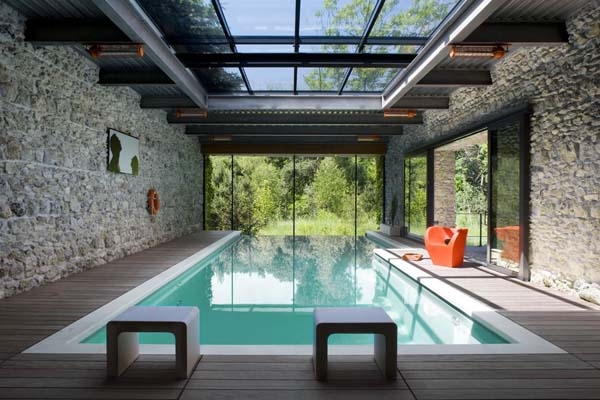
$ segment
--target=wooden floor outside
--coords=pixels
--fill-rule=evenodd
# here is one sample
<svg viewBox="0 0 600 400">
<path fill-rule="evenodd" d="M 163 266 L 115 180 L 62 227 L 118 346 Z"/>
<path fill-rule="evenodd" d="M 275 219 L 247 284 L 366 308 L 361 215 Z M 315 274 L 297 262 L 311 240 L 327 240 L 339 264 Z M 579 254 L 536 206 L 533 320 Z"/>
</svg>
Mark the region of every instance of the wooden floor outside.
<svg viewBox="0 0 600 400">
<path fill-rule="evenodd" d="M 426 259 L 417 265 L 448 283 L 468 292 L 498 310 L 506 316 L 567 351 L 563 354 L 483 355 L 402 355 L 398 360 L 399 379 L 393 383 L 384 381 L 370 358 L 365 356 L 339 356 L 330 358 L 329 381 L 320 382 L 313 380 L 311 359 L 307 356 L 203 356 L 190 380 L 175 380 L 171 371 L 174 361 L 173 356 L 141 356 L 119 380 L 106 381 L 105 355 L 25 354 L 21 351 L 220 238 L 223 234 L 212 233 L 185 237 L 4 300 L 0 300 L 0 398 L 129 399 L 378 399 L 600 399 L 600 311 L 588 305 L 501 275 L 474 264 L 455 269 L 434 267 Z"/>
</svg>

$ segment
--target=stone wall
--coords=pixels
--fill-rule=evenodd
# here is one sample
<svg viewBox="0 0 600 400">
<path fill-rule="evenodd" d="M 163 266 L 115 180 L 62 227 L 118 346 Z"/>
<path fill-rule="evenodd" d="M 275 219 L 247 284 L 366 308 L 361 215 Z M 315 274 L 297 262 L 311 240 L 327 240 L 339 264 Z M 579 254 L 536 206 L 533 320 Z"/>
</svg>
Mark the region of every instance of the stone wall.
<svg viewBox="0 0 600 400">
<path fill-rule="evenodd" d="M 35 48 L 23 41 L 24 18 L 0 1 L 0 298 L 14 294 L 158 244 L 200 228 L 202 223 L 202 182 L 203 168 L 199 142 L 194 138 L 186 137 L 181 127 L 168 126 L 165 112 L 139 109 L 139 95 L 127 88 L 103 87 L 98 85 L 98 68 L 75 51 L 64 47 Z M 140 157 L 140 172 L 138 176 L 111 173 L 107 171 L 107 131 L 109 127 L 139 137 Z M 152 186 L 159 191 L 162 208 L 157 216 L 151 218 L 146 209 L 147 192 Z"/>
<path fill-rule="evenodd" d="M 452 93 L 449 110 L 426 112 L 422 126 L 405 126 L 404 135 L 392 139 L 386 159 L 387 191 L 403 187 L 401 166 L 405 150 L 424 142 L 487 120 L 492 114 L 528 103 L 532 108 L 530 142 L 531 147 L 530 240 L 530 259 L 532 270 L 532 280 L 589 298 L 596 296 L 600 280 L 600 179 L 600 120 L 598 116 L 600 93 L 600 23 L 600 9 L 597 2 L 591 2 L 567 21 L 569 44 L 556 47 L 528 47 L 513 51 L 492 69 L 493 86 L 481 88 L 462 88 Z"/>
<path fill-rule="evenodd" d="M 434 157 L 434 224 L 438 225 L 455 226 L 456 222 L 455 201 L 455 154 L 455 150 L 434 150 Z"/>
</svg>

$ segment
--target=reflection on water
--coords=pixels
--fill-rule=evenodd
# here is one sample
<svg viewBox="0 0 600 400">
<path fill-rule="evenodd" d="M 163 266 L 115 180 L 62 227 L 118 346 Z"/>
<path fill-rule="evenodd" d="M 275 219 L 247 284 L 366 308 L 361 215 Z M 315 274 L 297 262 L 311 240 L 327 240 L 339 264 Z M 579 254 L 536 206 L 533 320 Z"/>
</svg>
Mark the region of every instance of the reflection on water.
<svg viewBox="0 0 600 400">
<path fill-rule="evenodd" d="M 245 237 L 209 260 L 192 269 L 143 300 L 141 305 L 196 305 L 200 310 L 200 343 L 205 344 L 312 344 L 312 309 L 319 306 L 361 306 L 374 305 L 383 307 L 398 324 L 399 343 L 500 343 L 502 339 L 457 311 L 416 283 L 387 264 L 373 258 L 373 249 L 377 246 L 365 238 L 334 236 L 289 237 L 266 236 L 262 237 Z M 372 335 L 333 335 L 330 343 L 361 344 L 372 342 Z M 166 343 L 173 340 L 170 335 L 154 334 L 141 334 L 143 343 Z M 105 339 L 103 329 L 84 341 L 90 343 L 102 343 Z"/>
</svg>

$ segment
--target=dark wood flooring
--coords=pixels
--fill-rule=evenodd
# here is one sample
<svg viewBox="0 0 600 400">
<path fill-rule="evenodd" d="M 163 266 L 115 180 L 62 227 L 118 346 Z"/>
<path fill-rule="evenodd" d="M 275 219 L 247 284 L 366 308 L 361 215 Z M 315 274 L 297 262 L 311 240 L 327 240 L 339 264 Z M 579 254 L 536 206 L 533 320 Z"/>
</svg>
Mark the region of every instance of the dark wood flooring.
<svg viewBox="0 0 600 400">
<path fill-rule="evenodd" d="M 566 350 L 565 354 L 479 355 L 402 355 L 398 360 L 399 379 L 393 383 L 383 380 L 369 356 L 338 356 L 330 358 L 329 381 L 319 382 L 313 379 L 310 356 L 246 356 L 206 355 L 200 360 L 192 377 L 187 380 L 175 380 L 172 374 L 173 356 L 142 355 L 120 379 L 112 381 L 105 380 L 105 355 L 73 354 L 23 354 L 22 350 L 69 324 L 221 237 L 220 232 L 185 237 L 13 297 L 0 301 L 0 399 L 27 399 L 257 399 L 378 399 L 600 399 L 600 311 L 584 303 L 515 280 L 473 264 L 457 269 L 433 267 L 426 260 L 418 265 L 449 283 L 478 297 L 499 310 L 502 314 Z"/>
</svg>

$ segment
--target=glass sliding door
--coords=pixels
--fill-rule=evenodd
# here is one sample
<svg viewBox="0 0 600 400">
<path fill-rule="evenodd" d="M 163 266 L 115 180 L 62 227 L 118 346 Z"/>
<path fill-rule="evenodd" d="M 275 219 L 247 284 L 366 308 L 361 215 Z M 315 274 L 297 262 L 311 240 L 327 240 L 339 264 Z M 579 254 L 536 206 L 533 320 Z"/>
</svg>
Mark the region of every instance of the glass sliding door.
<svg viewBox="0 0 600 400">
<path fill-rule="evenodd" d="M 205 156 L 205 230 L 225 230 L 234 229 L 249 235 L 276 235 L 283 236 L 302 235 L 363 236 L 366 230 L 376 230 L 381 217 L 383 189 L 383 164 L 381 156 L 230 156 Z"/>
<path fill-rule="evenodd" d="M 205 208 L 205 217 L 204 224 L 206 230 L 232 230 L 232 165 L 233 157 L 229 155 L 224 156 L 208 155 L 205 158 L 205 163 L 204 168 L 205 176 L 204 180 L 205 184 L 204 192 Z"/>
<path fill-rule="evenodd" d="M 381 157 L 364 157 L 358 156 L 356 159 L 356 212 L 357 236 L 364 236 L 367 230 L 376 231 L 382 218 L 383 161 Z"/>
<path fill-rule="evenodd" d="M 233 159 L 233 228 L 247 234 L 274 235 L 293 235 L 293 228 L 291 215 L 293 198 L 292 175 L 293 171 L 292 158 L 288 157 L 236 156 Z"/>
<path fill-rule="evenodd" d="M 295 222 L 296 235 L 355 235 L 355 156 L 327 156 L 325 157 L 296 157 L 296 185 L 295 202 L 296 218 Z"/>
<path fill-rule="evenodd" d="M 405 182 L 404 217 L 407 233 L 416 236 L 423 237 L 427 226 L 427 154 L 421 154 L 405 159 L 405 172 L 404 170 Z"/>
<path fill-rule="evenodd" d="M 528 208 L 527 189 L 527 174 L 522 171 L 528 163 L 522 158 L 527 156 L 527 144 L 522 142 L 522 127 L 523 123 L 520 119 L 495 128 L 490 128 L 490 159 L 489 163 L 490 179 L 489 202 L 489 239 L 488 262 L 515 272 L 524 279 L 528 279 L 528 268 L 526 260 L 526 249 L 527 243 L 523 243 L 526 236 Z"/>
</svg>

